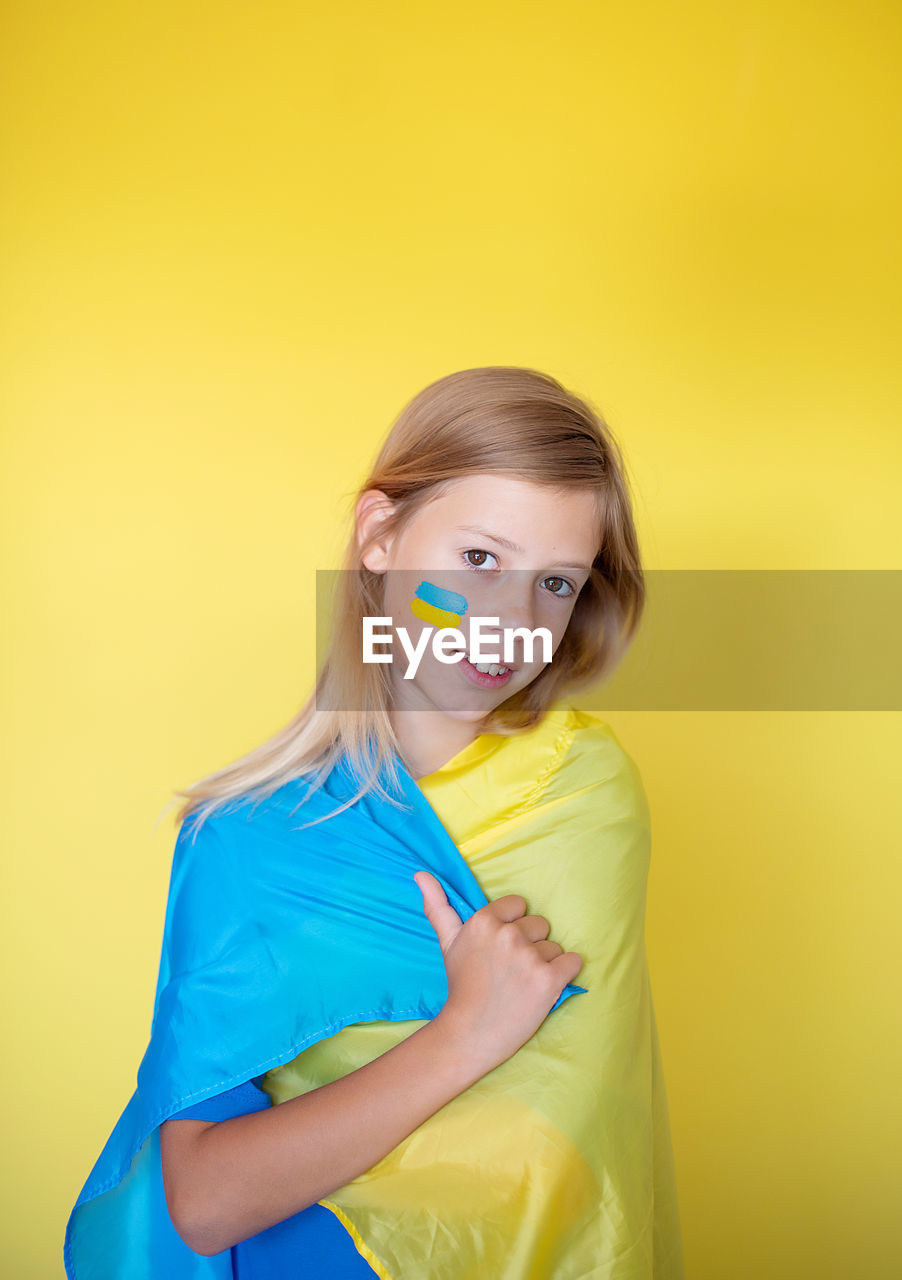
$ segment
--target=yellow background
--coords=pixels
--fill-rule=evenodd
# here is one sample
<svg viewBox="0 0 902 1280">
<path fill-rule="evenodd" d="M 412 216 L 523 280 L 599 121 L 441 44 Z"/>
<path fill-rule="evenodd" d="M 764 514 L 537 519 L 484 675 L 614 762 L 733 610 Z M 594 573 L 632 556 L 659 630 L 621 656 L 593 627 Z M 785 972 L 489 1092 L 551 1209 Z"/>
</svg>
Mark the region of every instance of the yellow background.
<svg viewBox="0 0 902 1280">
<path fill-rule="evenodd" d="M 648 568 L 899 568 L 900 9 L 890 3 L 478 4 L 98 3 L 9 0 L 3 37 L 2 362 L 4 1045 L 6 1124 L 3 1255 L 16 1280 L 61 1276 L 64 1220 L 133 1087 L 149 1027 L 174 829 L 171 790 L 223 765 L 275 732 L 299 708 L 312 682 L 314 570 L 337 565 L 351 493 L 401 405 L 430 380 L 456 369 L 503 362 L 544 368 L 594 401 L 627 453 Z M 672 1117 L 688 1271 L 693 1280 L 881 1279 L 896 1273 L 902 1242 L 898 1204 L 900 715 L 826 713 L 613 713 L 609 720 L 643 772 L 654 822 L 647 939 Z"/>
</svg>

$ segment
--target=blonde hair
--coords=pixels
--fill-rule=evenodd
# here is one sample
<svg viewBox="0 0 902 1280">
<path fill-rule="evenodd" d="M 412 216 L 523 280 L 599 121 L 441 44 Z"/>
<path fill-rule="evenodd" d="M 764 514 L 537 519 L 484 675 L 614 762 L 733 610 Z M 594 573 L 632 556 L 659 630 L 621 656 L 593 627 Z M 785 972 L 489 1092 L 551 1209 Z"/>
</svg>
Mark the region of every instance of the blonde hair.
<svg viewBox="0 0 902 1280">
<path fill-rule="evenodd" d="M 198 827 L 215 809 L 233 799 L 262 799 L 293 779 L 312 774 L 307 795 L 317 790 L 343 755 L 361 784 L 358 792 L 327 817 L 343 811 L 371 790 L 390 803 L 397 803 L 382 783 L 383 770 L 393 788 L 399 783 L 395 752 L 403 759 L 390 719 L 391 691 L 384 665 L 360 661 L 362 617 L 382 615 L 384 578 L 364 567 L 354 517 L 359 498 L 369 489 L 381 490 L 395 506 L 381 527 L 380 536 L 396 532 L 456 478 L 479 474 L 506 475 L 561 491 L 594 491 L 600 521 L 601 543 L 555 656 L 534 681 L 497 706 L 482 722 L 481 732 L 508 735 L 529 729 L 541 721 L 549 707 L 563 695 L 608 673 L 624 654 L 638 626 L 645 603 L 645 589 L 624 464 L 618 447 L 601 414 L 551 376 L 529 368 L 492 366 L 456 371 L 429 384 L 400 411 L 364 483 L 353 494 L 350 534 L 334 607 L 343 624 L 332 631 L 325 661 L 306 703 L 286 726 L 246 755 L 174 794 L 188 798 L 177 816 L 180 823 L 193 814 Z"/>
</svg>

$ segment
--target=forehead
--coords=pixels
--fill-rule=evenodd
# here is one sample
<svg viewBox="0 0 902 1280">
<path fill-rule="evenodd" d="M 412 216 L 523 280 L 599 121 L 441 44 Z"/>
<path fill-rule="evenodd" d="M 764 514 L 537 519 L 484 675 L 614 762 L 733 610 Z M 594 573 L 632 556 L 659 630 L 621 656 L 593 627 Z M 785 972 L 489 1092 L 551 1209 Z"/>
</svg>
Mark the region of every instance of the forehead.
<svg viewBox="0 0 902 1280">
<path fill-rule="evenodd" d="M 457 478 L 449 483 L 419 512 L 419 519 L 432 530 L 452 531 L 458 529 L 465 538 L 478 537 L 477 531 L 497 534 L 501 540 L 516 543 L 527 555 L 532 554 L 592 562 L 600 544 L 601 520 L 600 495 L 591 490 L 540 485 L 510 476 L 482 474 Z"/>
</svg>

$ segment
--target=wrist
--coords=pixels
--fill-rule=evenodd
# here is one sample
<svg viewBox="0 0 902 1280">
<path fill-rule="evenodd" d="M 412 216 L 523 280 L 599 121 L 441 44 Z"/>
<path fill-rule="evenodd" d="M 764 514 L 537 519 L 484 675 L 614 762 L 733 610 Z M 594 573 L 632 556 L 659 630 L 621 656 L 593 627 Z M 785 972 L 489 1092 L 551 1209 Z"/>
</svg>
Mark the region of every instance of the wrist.
<svg viewBox="0 0 902 1280">
<path fill-rule="evenodd" d="M 421 1030 L 430 1032 L 429 1038 L 433 1040 L 435 1052 L 461 1088 L 466 1088 L 480 1079 L 499 1063 L 486 1053 L 486 1047 L 456 1013 L 446 1006 Z"/>
</svg>

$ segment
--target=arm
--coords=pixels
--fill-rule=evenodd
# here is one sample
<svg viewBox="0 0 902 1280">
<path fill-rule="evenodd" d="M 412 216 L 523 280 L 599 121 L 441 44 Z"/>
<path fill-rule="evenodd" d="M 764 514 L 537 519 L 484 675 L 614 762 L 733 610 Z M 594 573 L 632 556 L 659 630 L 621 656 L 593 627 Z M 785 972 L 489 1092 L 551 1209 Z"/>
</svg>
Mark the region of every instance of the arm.
<svg viewBox="0 0 902 1280">
<path fill-rule="evenodd" d="M 439 1109 L 485 1074 L 494 1064 L 478 1059 L 440 1014 L 383 1055 L 338 1080 L 263 1111 L 216 1122 L 197 1119 L 172 1119 L 162 1124 L 160 1137 L 164 1186 L 171 1219 L 183 1241 L 195 1252 L 209 1257 L 297 1213 L 368 1170 Z"/>
<path fill-rule="evenodd" d="M 526 900 L 512 893 L 487 904 L 462 923 L 433 875 L 420 871 L 414 876 L 424 896 L 424 909 L 439 939 L 450 992 L 442 1011 L 390 1050 L 340 1079 L 268 1109 L 218 1122 L 174 1117 L 161 1125 L 160 1137 L 164 1190 L 172 1223 L 190 1249 L 209 1257 L 294 1215 L 370 1169 L 438 1110 L 512 1055 L 532 1036 L 583 962 L 548 939 L 549 923 L 543 916 L 525 915 Z"/>
</svg>

